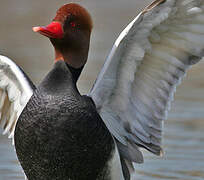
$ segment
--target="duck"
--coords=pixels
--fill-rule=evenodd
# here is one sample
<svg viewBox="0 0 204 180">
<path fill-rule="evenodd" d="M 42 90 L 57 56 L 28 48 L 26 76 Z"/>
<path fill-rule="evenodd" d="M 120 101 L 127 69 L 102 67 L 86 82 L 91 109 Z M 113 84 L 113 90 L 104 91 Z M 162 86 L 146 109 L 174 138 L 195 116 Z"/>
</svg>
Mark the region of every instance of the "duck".
<svg viewBox="0 0 204 180">
<path fill-rule="evenodd" d="M 53 67 L 39 85 L 35 86 L 23 70 L 8 57 L 0 55 L 0 109 L 1 115 L 0 124 L 3 130 L 3 134 L 12 139 L 18 159 L 28 180 L 130 180 L 134 173 L 133 163 L 143 163 L 144 159 L 141 149 L 145 149 L 156 155 L 163 156 L 162 141 L 162 133 L 163 123 L 167 116 L 177 86 L 181 81 L 190 67 L 200 61 L 204 55 L 204 2 L 199 0 L 188 1 L 184 0 L 155 0 L 148 6 L 124 29 L 115 42 L 89 94 L 81 95 L 76 83 L 87 61 L 93 24 L 91 16 L 85 8 L 76 3 L 66 4 L 59 8 L 53 20 L 46 26 L 33 27 L 33 31 L 49 38 L 54 48 L 55 55 Z"/>
</svg>

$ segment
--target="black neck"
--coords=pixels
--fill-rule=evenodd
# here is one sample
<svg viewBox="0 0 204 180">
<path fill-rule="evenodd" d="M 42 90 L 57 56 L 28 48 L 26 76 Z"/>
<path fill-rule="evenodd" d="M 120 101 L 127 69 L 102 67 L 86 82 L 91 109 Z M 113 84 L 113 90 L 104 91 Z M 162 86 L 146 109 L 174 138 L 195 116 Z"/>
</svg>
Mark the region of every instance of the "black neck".
<svg viewBox="0 0 204 180">
<path fill-rule="evenodd" d="M 79 68 L 75 68 L 66 63 L 66 64 L 70 71 L 71 72 L 74 83 L 76 83 L 84 67 L 85 66 L 83 66 Z"/>
<path fill-rule="evenodd" d="M 39 87 L 40 87 L 47 93 L 51 92 L 53 94 L 57 94 L 68 93 L 67 89 L 68 90 L 75 92 L 78 92 L 78 90 L 76 86 L 76 83 L 81 72 L 83 68 L 83 67 L 76 69 L 72 67 L 65 62 L 61 60 L 60 60 L 56 62 L 52 70 L 51 70 L 40 84 Z M 75 89 L 74 91 L 72 90 Z"/>
</svg>

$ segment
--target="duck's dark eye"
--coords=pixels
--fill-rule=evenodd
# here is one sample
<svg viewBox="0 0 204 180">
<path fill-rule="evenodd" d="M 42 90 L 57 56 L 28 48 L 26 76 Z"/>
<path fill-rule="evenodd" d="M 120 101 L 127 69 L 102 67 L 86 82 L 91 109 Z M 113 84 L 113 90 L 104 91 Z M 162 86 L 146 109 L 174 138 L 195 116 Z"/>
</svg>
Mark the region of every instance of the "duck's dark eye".
<svg viewBox="0 0 204 180">
<path fill-rule="evenodd" d="M 71 14 L 67 17 L 67 18 L 64 24 L 64 29 L 71 27 L 73 28 L 76 27 L 75 17 Z"/>
<path fill-rule="evenodd" d="M 70 22 L 70 26 L 74 28 L 75 26 L 76 28 L 76 23 L 74 22 Z"/>
</svg>

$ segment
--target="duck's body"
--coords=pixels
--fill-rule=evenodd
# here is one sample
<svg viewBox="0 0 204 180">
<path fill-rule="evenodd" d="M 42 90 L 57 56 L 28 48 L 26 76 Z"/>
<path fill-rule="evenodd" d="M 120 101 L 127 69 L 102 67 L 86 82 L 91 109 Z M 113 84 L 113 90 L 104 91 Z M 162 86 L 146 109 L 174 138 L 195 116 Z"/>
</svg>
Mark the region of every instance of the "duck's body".
<svg viewBox="0 0 204 180">
<path fill-rule="evenodd" d="M 77 88 L 76 83 L 87 60 L 89 47 L 90 35 L 92 27 L 91 17 L 86 10 L 77 4 L 72 3 L 63 6 L 58 10 L 56 16 L 51 24 L 45 27 L 35 27 L 33 30 L 49 37 L 55 49 L 55 65 L 42 82 L 34 91 L 32 96 L 20 116 L 15 129 L 15 145 L 17 154 L 27 177 L 30 180 L 36 179 L 49 180 L 54 179 L 65 180 L 123 180 L 123 172 L 119 153 L 114 139 L 104 122 L 101 118 L 92 99 L 87 96 L 81 96 Z M 123 169 L 126 171 L 127 167 L 124 165 Z"/>
<path fill-rule="evenodd" d="M 28 179 L 49 180 L 53 179 L 65 180 L 69 179 L 74 180 L 92 180 L 96 179 L 101 180 L 100 176 L 100 172 L 103 172 L 103 180 L 109 180 L 109 168 L 106 167 L 107 163 L 112 157 L 115 147 L 113 139 L 111 135 L 96 110 L 94 103 L 89 97 L 80 95 L 76 87 L 75 81 L 73 75 L 64 61 L 58 61 L 54 67 L 44 80 L 35 91 L 22 113 L 16 126 L 15 135 L 15 144 L 18 156 L 22 166 L 26 173 Z"/>
</svg>

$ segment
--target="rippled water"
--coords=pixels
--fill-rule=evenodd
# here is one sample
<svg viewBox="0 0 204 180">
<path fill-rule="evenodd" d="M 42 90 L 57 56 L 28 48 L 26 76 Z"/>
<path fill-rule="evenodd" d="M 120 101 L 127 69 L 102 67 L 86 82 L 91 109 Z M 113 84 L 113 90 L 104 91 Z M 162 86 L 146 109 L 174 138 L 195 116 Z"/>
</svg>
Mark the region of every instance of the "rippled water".
<svg viewBox="0 0 204 180">
<path fill-rule="evenodd" d="M 191 180 L 200 180 L 204 179 L 204 72 L 204 61 L 193 68 L 185 79 L 182 85 L 178 88 L 174 102 L 169 117 L 164 126 L 164 138 L 163 142 L 165 154 L 164 157 L 157 157 L 149 153 L 145 152 L 145 163 L 141 165 L 135 165 L 136 169 L 135 179 L 144 180 L 152 180 L 161 179 L 166 180 L 170 179 Z M 31 27 L 35 25 L 43 25 L 49 23 L 54 15 L 57 8 L 62 4 L 69 2 L 64 0 L 59 1 L 55 0 L 34 1 L 30 0 L 20 0 L 16 1 L 10 0 L 2 0 L 0 8 L 0 53 L 8 56 L 14 59 L 26 72 L 36 84 L 41 80 L 51 67 L 53 63 L 52 48 L 47 39 L 32 32 Z M 92 36 L 89 60 L 78 84 L 82 93 L 86 93 L 93 83 L 99 70 L 115 39 L 119 33 L 138 12 L 143 6 L 151 1 L 136 0 L 105 0 L 101 1 L 91 0 L 84 0 L 80 3 L 88 8 L 93 17 L 95 26 Z M 0 180 L 14 180 L 23 179 L 21 168 L 18 164 L 14 149 L 9 140 L 4 136 L 0 136 Z"/>
</svg>

